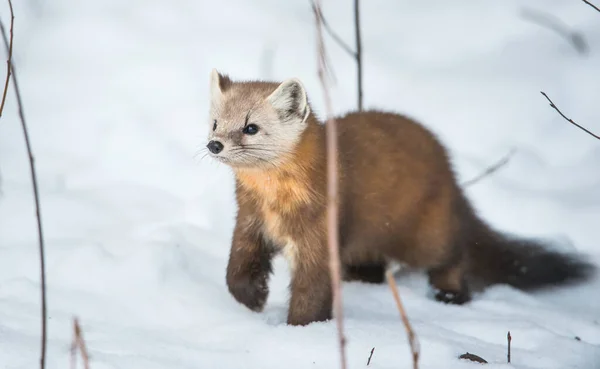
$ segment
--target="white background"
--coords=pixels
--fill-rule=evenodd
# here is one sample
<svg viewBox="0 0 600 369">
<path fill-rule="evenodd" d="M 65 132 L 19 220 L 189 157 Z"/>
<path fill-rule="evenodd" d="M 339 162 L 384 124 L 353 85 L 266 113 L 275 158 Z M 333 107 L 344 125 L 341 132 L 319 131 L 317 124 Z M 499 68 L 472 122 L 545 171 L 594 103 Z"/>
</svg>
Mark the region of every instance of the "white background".
<svg viewBox="0 0 600 369">
<path fill-rule="evenodd" d="M 206 144 L 209 71 L 214 67 L 236 79 L 299 77 L 306 85 L 315 111 L 323 118 L 323 99 L 316 71 L 314 19 L 308 0 L 157 1 L 153 0 L 52 1 L 16 0 L 14 61 L 20 81 L 39 177 L 47 249 L 49 325 L 48 369 L 65 368 L 68 364 L 72 316 L 80 316 L 94 369 L 115 368 L 337 368 L 338 362 L 334 321 L 302 327 L 286 327 L 288 268 L 278 258 L 266 312 L 254 314 L 233 300 L 225 288 L 224 277 L 235 210 L 232 175 L 228 168 L 196 154 Z M 409 114 L 433 130 L 448 147 L 460 181 L 473 177 L 515 148 L 516 152 L 507 166 L 466 191 L 482 216 L 497 228 L 525 236 L 549 237 L 600 262 L 600 143 L 563 120 L 538 92 L 543 89 L 568 116 L 598 133 L 600 128 L 600 14 L 580 1 L 538 0 L 525 1 L 363 0 L 362 7 L 365 106 Z M 527 294 L 505 286 L 492 287 L 465 307 L 445 306 L 430 299 L 425 277 L 419 273 L 398 279 L 401 294 L 422 347 L 421 368 L 473 368 L 455 357 L 468 351 L 506 368 L 506 332 L 511 330 L 513 366 L 519 368 L 600 368 L 600 280 L 575 288 Z M 29 172 L 12 89 L 0 125 L 0 368 L 30 368 L 38 366 L 40 317 L 37 238 Z M 376 347 L 370 368 L 406 368 L 411 364 L 406 336 L 387 285 L 344 284 L 349 368 L 364 368 L 371 348 Z M 337 114 L 356 107 L 355 64 L 328 36 L 327 46 L 337 81 L 332 93 Z M 581 32 L 590 46 L 588 55 L 580 55 L 565 38 L 520 16 L 524 7 L 556 16 L 571 30 Z M 324 1 L 324 13 L 332 27 L 352 46 L 354 27 L 351 1 Z M 0 5 L 2 20 L 8 25 L 8 5 Z"/>
</svg>

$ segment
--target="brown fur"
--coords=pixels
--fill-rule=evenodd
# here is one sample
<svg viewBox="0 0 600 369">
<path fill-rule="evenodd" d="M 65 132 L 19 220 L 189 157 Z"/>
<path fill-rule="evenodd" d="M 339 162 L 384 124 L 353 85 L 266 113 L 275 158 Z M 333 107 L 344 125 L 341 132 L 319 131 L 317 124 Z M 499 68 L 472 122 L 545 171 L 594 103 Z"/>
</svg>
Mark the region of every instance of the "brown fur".
<svg viewBox="0 0 600 369">
<path fill-rule="evenodd" d="M 391 113 L 368 111 L 360 113 L 352 113 L 337 118 L 339 139 L 340 245 L 345 279 L 382 283 L 386 262 L 395 260 L 427 271 L 438 300 L 460 304 L 471 300 L 469 282 L 479 279 L 483 284 L 506 283 L 526 289 L 583 277 L 589 266 L 566 256 L 542 250 L 532 241 L 511 241 L 492 230 L 476 216 L 457 183 L 444 147 L 428 130 L 409 118 Z M 326 194 L 325 129 L 311 113 L 307 126 L 293 150 L 274 165 L 254 168 L 234 167 L 236 182 L 236 198 L 239 207 L 227 271 L 227 283 L 232 296 L 256 312 L 262 310 L 268 294 L 268 279 L 273 255 L 283 250 L 292 266 L 291 297 L 287 322 L 293 326 L 330 319 L 332 302 L 326 239 Z M 247 83 L 241 87 L 248 90 L 240 96 L 261 92 L 264 96 L 279 84 Z M 515 262 L 532 269 L 530 273 L 516 267 Z M 239 104 L 252 105 L 241 97 Z M 547 261 L 548 265 L 540 266 L 538 260 Z"/>
<path fill-rule="evenodd" d="M 325 179 L 324 164 L 319 155 L 323 146 L 319 144 L 322 139 L 321 127 L 311 123 L 311 128 L 306 131 L 293 156 L 295 160 L 290 160 L 273 169 L 241 169 L 236 171 L 237 191 L 237 199 L 239 206 L 238 223 L 235 234 L 252 234 L 256 237 L 262 239 L 262 252 L 269 253 L 281 250 L 292 241 L 293 245 L 293 272 L 291 297 L 288 323 L 294 325 L 307 324 L 312 321 L 329 319 L 331 299 L 326 241 L 325 206 Z M 236 279 L 247 279 L 244 274 L 232 272 L 240 268 L 237 262 L 231 258 L 228 269 L 228 283 L 230 287 L 237 284 Z M 234 236 L 232 250 L 257 247 Z M 260 278 L 267 278 L 267 273 L 263 273 Z M 236 297 L 236 287 L 231 291 Z M 257 310 L 263 306 L 254 306 Z M 232 252 L 232 257 L 237 253 Z"/>
</svg>

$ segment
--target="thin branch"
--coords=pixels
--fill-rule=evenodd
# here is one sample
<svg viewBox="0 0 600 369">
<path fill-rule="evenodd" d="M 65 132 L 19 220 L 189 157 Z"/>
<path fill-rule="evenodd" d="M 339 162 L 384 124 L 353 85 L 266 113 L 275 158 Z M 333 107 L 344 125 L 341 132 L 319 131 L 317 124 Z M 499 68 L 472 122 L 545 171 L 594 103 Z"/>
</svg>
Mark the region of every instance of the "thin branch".
<svg viewBox="0 0 600 369">
<path fill-rule="evenodd" d="M 47 321 L 46 294 L 45 262 L 44 249 L 44 244 L 38 186 L 33 155 L 27 127 L 16 71 L 11 59 L 9 65 L 12 75 L 12 80 L 17 100 L 19 115 L 28 155 L 31 177 L 33 188 L 36 212 L 38 240 L 39 246 L 40 268 L 41 290 L 41 342 L 40 369 L 45 369 L 46 357 L 47 335 L 47 329 L 46 325 Z M 6 34 L 4 26 L 0 19 L 0 28 L 7 52 L 10 53 L 10 44 Z"/>
<path fill-rule="evenodd" d="M 581 0 L 585 3 L 593 8 L 597 11 L 600 12 L 600 8 L 599 8 L 588 1 L 584 0 Z"/>
<path fill-rule="evenodd" d="M 393 275 L 391 270 L 386 271 L 386 275 L 390 289 L 391 289 L 400 314 L 407 333 L 413 360 L 413 369 L 418 369 L 418 363 L 420 351 L 419 344 L 418 340 L 413 330 L 409 321 L 405 310 L 401 301 Z"/>
<path fill-rule="evenodd" d="M 323 64 L 324 62 L 324 66 L 323 68 L 328 77 L 330 78 L 334 85 L 336 82 L 336 78 L 332 68 L 330 67 L 331 63 L 329 59 L 329 56 L 325 53 L 323 56 L 324 59 Z M 324 22 L 324 19 L 321 8 L 318 9 L 314 1 L 315 0 L 311 0 L 312 8 L 315 18 L 320 17 L 321 21 Z"/>
<path fill-rule="evenodd" d="M 584 55 L 588 53 L 588 46 L 584 36 L 579 32 L 573 31 L 556 17 L 549 13 L 544 13 L 540 10 L 526 9 L 522 9 L 521 14 L 523 17 L 540 26 L 551 30 L 563 37 L 572 45 L 579 54 Z"/>
<path fill-rule="evenodd" d="M 367 362 L 367 366 L 369 366 L 371 362 L 372 357 L 375 349 L 375 348 L 374 346 L 370 352 L 370 354 Z"/>
<path fill-rule="evenodd" d="M 356 51 L 355 56 L 357 64 L 357 72 L 358 94 L 358 110 L 362 111 L 363 107 L 363 103 L 362 68 L 362 45 L 360 27 L 360 13 L 359 0 L 354 0 L 355 24 Z"/>
<path fill-rule="evenodd" d="M 315 2 L 315 0 L 311 0 L 312 4 L 313 12 L 318 13 L 316 16 L 319 17 L 320 15 L 321 23 L 324 28 L 328 33 L 338 44 L 341 47 L 351 56 L 356 59 L 356 52 L 347 44 L 343 41 L 341 37 L 334 32 L 324 17 L 321 8 Z"/>
<path fill-rule="evenodd" d="M 489 167 L 484 171 L 477 176 L 467 181 L 463 182 L 462 186 L 466 188 L 467 187 L 472 185 L 478 182 L 484 178 L 494 173 L 507 164 L 512 156 L 516 150 L 513 148 L 511 151 L 497 162 Z"/>
<path fill-rule="evenodd" d="M 511 363 L 511 344 L 512 338 L 510 332 L 511 331 L 508 331 L 507 338 L 508 343 L 507 356 L 507 362 L 510 363 Z"/>
<path fill-rule="evenodd" d="M 323 19 L 319 0 L 315 4 L 315 13 L 317 33 L 318 71 L 324 94 L 327 117 L 326 127 L 327 175 L 327 192 L 328 196 L 327 213 L 327 237 L 329 253 L 329 262 L 333 300 L 333 307 L 334 315 L 337 325 L 341 363 L 341 368 L 346 369 L 345 341 L 343 323 L 343 317 L 341 283 L 341 272 L 339 250 L 338 201 L 338 179 L 337 156 L 337 137 L 336 122 L 333 116 L 333 110 L 329 90 L 325 76 L 326 56 L 322 30 Z"/>
<path fill-rule="evenodd" d="M 11 75 L 12 50 L 13 48 L 13 38 L 14 16 L 12 1 L 8 0 L 10 11 L 11 18 L 10 25 L 10 40 L 8 50 L 7 67 L 7 71 L 4 89 L 3 91 L 2 100 L 0 106 L 0 118 L 2 115 L 7 95 L 8 88 Z M 3 23 L 1 25 L 3 34 L 5 32 Z"/>
<path fill-rule="evenodd" d="M 358 102 L 357 106 L 359 111 L 362 111 L 363 107 L 363 93 L 362 60 L 362 45 L 360 29 L 360 15 L 359 0 L 354 0 L 355 37 L 356 51 L 352 50 L 350 46 L 343 41 L 341 37 L 334 32 L 325 19 L 320 8 L 318 10 L 314 0 L 311 0 L 313 11 L 316 17 L 320 17 L 322 25 L 329 34 L 338 44 L 341 47 L 357 62 L 357 85 Z"/>
<path fill-rule="evenodd" d="M 73 323 L 74 332 L 73 339 L 71 347 L 71 365 L 72 369 L 76 369 L 76 357 L 77 349 L 79 349 L 85 369 L 89 369 L 89 357 L 85 341 L 83 337 L 83 334 L 77 318 L 74 318 Z"/>
<path fill-rule="evenodd" d="M 559 109 L 547 95 L 547 94 L 542 91 L 540 91 L 543 96 L 549 101 L 551 107 L 555 109 L 563 118 L 569 122 L 587 133 L 593 137 L 599 140 L 600 140 L 600 136 L 596 135 L 580 125 L 576 123 L 571 119 L 564 115 Z"/>
</svg>

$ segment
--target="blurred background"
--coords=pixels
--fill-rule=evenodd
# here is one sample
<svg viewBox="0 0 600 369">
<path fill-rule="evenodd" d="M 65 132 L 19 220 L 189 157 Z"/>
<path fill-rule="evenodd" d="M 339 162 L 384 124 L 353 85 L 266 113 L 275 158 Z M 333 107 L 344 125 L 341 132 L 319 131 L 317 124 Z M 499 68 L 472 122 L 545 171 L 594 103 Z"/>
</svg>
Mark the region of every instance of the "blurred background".
<svg viewBox="0 0 600 369">
<path fill-rule="evenodd" d="M 72 316 L 81 317 L 95 368 L 219 367 L 224 368 L 336 367 L 334 323 L 319 324 L 300 330 L 285 326 L 288 275 L 285 263 L 278 261 L 267 311 L 255 315 L 233 301 L 223 282 L 235 212 L 232 174 L 228 168 L 200 155 L 208 130 L 208 76 L 213 67 L 237 80 L 300 78 L 304 83 L 317 116 L 326 118 L 318 72 L 315 19 L 310 0 L 143 1 L 14 0 L 14 59 L 38 171 L 46 246 L 49 320 L 49 368 L 62 368 L 68 363 Z M 364 0 L 360 2 L 364 107 L 404 113 L 424 123 L 447 145 L 460 182 L 469 181 L 512 152 L 504 166 L 465 190 L 475 207 L 496 228 L 526 236 L 547 237 L 600 262 L 598 227 L 600 208 L 600 142 L 563 119 L 539 92 L 544 91 L 567 116 L 597 134 L 600 128 L 600 13 L 582 1 L 546 0 L 452 0 Z M 600 283 L 531 296 L 499 285 L 482 295 L 468 308 L 443 307 L 426 297 L 426 279 L 418 274 L 398 282 L 423 347 L 422 367 L 464 367 L 455 357 L 473 349 L 490 361 L 504 362 L 506 329 L 518 337 L 512 345 L 523 368 L 593 367 L 600 346 Z M 31 180 L 12 86 L 0 122 L 0 367 L 27 368 L 37 365 L 39 345 L 39 265 Z M 373 368 L 391 368 L 410 359 L 405 337 L 387 287 L 349 284 L 344 287 L 351 368 L 362 367 L 372 346 L 378 346 Z M 328 32 L 324 33 L 326 48 L 334 79 L 330 92 L 336 114 L 357 108 L 356 63 Z M 356 45 L 353 1 L 323 0 L 323 14 L 330 28 L 353 49 Z M 2 1 L 0 15 L 7 29 L 11 20 L 8 5 Z"/>
</svg>

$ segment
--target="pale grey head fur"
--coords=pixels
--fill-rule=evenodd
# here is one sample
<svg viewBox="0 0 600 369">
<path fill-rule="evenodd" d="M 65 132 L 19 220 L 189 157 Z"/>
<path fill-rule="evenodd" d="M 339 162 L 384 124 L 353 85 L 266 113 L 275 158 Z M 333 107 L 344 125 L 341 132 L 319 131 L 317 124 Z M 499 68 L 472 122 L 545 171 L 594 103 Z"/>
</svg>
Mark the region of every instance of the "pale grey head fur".
<svg viewBox="0 0 600 369">
<path fill-rule="evenodd" d="M 210 104 L 208 141 L 219 141 L 223 146 L 219 153 L 209 152 L 212 157 L 235 168 L 263 168 L 274 167 L 291 153 L 305 129 L 310 112 L 306 91 L 302 83 L 294 77 L 281 83 L 259 82 L 233 82 L 226 76 L 219 74 L 216 69 L 212 69 L 210 77 Z M 254 134 L 244 134 L 244 127 L 251 124 L 257 125 L 258 131 Z"/>
</svg>

